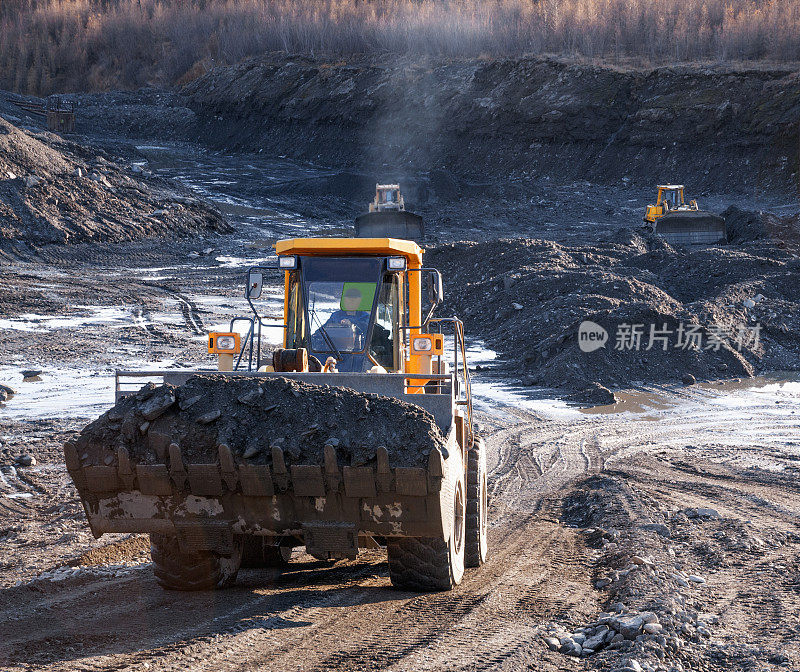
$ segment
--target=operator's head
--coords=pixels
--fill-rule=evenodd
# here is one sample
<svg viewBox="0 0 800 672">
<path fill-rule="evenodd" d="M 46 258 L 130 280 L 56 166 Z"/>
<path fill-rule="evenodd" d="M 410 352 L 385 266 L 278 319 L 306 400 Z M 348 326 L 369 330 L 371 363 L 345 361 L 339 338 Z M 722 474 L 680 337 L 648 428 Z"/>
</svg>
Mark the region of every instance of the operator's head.
<svg viewBox="0 0 800 672">
<path fill-rule="evenodd" d="M 362 294 L 360 290 L 355 287 L 349 287 L 346 291 L 343 297 L 342 304 L 345 311 L 350 312 L 358 310 L 362 301 Z"/>
</svg>

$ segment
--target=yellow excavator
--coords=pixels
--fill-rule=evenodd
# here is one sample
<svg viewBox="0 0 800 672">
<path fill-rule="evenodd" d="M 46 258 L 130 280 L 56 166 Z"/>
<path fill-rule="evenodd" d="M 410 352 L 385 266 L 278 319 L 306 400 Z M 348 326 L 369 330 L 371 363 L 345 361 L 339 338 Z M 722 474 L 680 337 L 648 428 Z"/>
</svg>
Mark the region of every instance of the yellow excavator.
<svg viewBox="0 0 800 672">
<path fill-rule="evenodd" d="M 277 242 L 275 263 L 249 268 L 245 295 L 253 314 L 232 319 L 229 331 L 209 334 L 208 351 L 219 358 L 215 371 L 118 371 L 116 375 L 117 405 L 101 418 L 108 426 L 100 452 L 85 449 L 81 437 L 65 444 L 66 465 L 77 487 L 94 536 L 115 532 L 150 533 L 155 576 L 164 588 L 190 590 L 230 586 L 241 564 L 286 565 L 293 547 L 305 546 L 307 553 L 324 561 L 355 557 L 360 548 L 387 547 L 390 581 L 400 589 L 449 590 L 461 581 L 465 566 L 480 566 L 487 557 L 487 485 L 485 446 L 473 428 L 471 390 L 462 323 L 458 318 L 434 316 L 443 296 L 441 273 L 423 265 L 423 249 L 414 241 L 391 237 L 297 238 Z M 438 427 L 442 445 L 398 467 L 384 445 L 366 445 L 370 458 L 354 467 L 332 439 L 316 459 L 298 458 L 277 443 L 263 450 L 261 460 L 232 447 L 241 424 L 228 433 L 232 439 L 197 457 L 203 429 L 223 420 L 201 393 L 188 399 L 181 386 L 202 387 L 204 379 L 234 387 L 245 378 L 292 387 L 281 402 L 292 406 L 304 388 L 359 396 L 366 410 L 373 398 L 397 400 L 397 419 L 388 422 L 390 433 L 402 432 L 400 413 L 422 414 Z M 261 296 L 271 273 L 281 278 L 284 291 L 282 320 L 276 324 L 265 317 Z M 336 424 L 335 403 L 282 432 L 305 435 Z M 282 331 L 282 347 L 266 352 L 267 329 Z M 231 404 L 245 414 L 257 389 Z M 163 381 L 163 387 L 140 388 L 142 379 Z M 163 427 L 182 427 L 185 434 L 165 436 Z M 139 444 L 148 448 L 145 453 L 131 452 Z M 137 395 L 146 401 L 126 407 Z"/>
<path fill-rule="evenodd" d="M 727 241 L 725 221 L 722 217 L 700 209 L 696 200 L 692 200 L 687 204 L 684 199 L 684 185 L 659 184 L 656 204 L 647 205 L 643 221 L 651 226 L 654 233 L 663 237 L 672 244 L 710 244 Z"/>
</svg>

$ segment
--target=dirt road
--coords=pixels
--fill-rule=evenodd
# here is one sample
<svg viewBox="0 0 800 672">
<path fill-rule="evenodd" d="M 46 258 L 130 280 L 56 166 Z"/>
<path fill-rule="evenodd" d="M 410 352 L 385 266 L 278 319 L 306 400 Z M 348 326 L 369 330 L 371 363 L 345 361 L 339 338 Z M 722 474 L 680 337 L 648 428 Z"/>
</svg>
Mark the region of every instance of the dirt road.
<svg viewBox="0 0 800 672">
<path fill-rule="evenodd" d="M 0 592 L 0 661 L 7 670 L 322 670 L 494 670 L 607 668 L 625 655 L 658 665 L 660 652 L 668 669 L 799 669 L 798 618 L 800 611 L 800 537 L 797 471 L 800 405 L 797 383 L 739 390 L 694 388 L 682 393 L 652 390 L 628 401 L 629 408 L 646 412 L 617 414 L 581 413 L 573 409 L 525 410 L 519 406 L 500 404 L 481 417 L 490 450 L 492 559 L 483 569 L 468 572 L 463 584 L 452 593 L 419 595 L 391 590 L 383 552 L 367 551 L 356 561 L 327 566 L 297 554 L 289 571 L 242 570 L 237 588 L 217 593 L 188 594 L 164 592 L 155 583 L 140 544 L 109 548 L 105 559 L 114 566 L 77 566 L 69 577 L 40 573 L 61 563 L 52 548 L 78 556 L 85 548 L 82 514 L 57 458 L 57 443 L 48 439 L 39 471 L 3 471 L 1 505 L 5 514 L 6 568 L 19 554 L 36 556 L 34 574 Z M 629 642 L 631 651 L 607 650 L 583 659 L 548 650 L 541 637 L 562 624 L 568 631 L 591 622 L 611 603 L 621 599 L 631 611 L 642 607 L 666 614 L 678 595 L 684 602 L 674 615 L 693 611 L 714 614 L 713 633 L 694 642 L 685 632 L 674 635 L 684 643 L 677 652 L 654 641 Z M 592 532 L 603 522 L 619 534 L 615 558 L 651 553 L 660 572 L 660 555 L 706 582 L 657 594 L 647 587 L 614 595 L 593 585 L 608 570 L 609 552 L 596 549 Z M 716 510 L 709 519 L 689 518 L 681 512 L 691 508 Z M 641 525 L 665 524 L 669 538 L 648 532 Z M 592 501 L 592 490 L 603 491 L 604 501 Z"/>
</svg>

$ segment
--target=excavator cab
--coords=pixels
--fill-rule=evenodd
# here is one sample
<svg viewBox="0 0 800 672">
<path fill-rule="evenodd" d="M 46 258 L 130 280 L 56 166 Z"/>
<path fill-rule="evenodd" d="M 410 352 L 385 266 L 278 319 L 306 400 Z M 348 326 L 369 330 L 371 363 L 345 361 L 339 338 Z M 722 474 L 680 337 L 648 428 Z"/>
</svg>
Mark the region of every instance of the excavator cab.
<svg viewBox="0 0 800 672">
<path fill-rule="evenodd" d="M 723 218 L 715 214 L 700 210 L 696 199 L 687 204 L 684 199 L 684 185 L 665 184 L 658 186 L 658 196 L 655 205 L 647 205 L 643 221 L 652 227 L 653 232 L 661 236 L 673 244 L 710 244 L 727 241 L 725 222 Z"/>
</svg>

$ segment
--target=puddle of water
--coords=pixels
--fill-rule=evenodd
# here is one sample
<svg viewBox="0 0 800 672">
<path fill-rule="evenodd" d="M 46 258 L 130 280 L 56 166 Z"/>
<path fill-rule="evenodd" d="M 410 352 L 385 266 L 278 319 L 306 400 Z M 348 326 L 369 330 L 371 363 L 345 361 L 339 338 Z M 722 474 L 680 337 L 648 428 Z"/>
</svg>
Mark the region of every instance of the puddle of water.
<svg viewBox="0 0 800 672">
<path fill-rule="evenodd" d="M 226 268 L 249 267 L 275 260 L 276 256 L 274 255 L 269 257 L 253 258 L 247 258 L 231 256 L 218 256 L 214 259 L 219 263 L 219 267 Z"/>
<path fill-rule="evenodd" d="M 75 329 L 101 325 L 113 328 L 121 328 L 133 326 L 145 327 L 151 324 L 180 324 L 181 320 L 177 317 L 172 315 L 159 313 L 153 314 L 152 319 L 146 320 L 140 315 L 135 315 L 130 308 L 122 307 L 104 307 L 75 306 L 87 314 L 76 316 L 51 316 L 28 313 L 23 314 L 16 318 L 0 320 L 0 329 L 29 332 L 43 333 L 65 329 Z"/>
<path fill-rule="evenodd" d="M 0 419 L 23 421 L 38 419 L 93 419 L 114 405 L 114 370 L 95 370 L 76 368 L 62 368 L 48 369 L 43 372 L 40 382 L 25 381 L 16 367 L 0 366 L 0 378 L 16 390 L 16 394 L 8 400 L 0 411 Z M 175 360 L 165 360 L 149 362 L 138 360 L 127 361 L 124 368 L 135 370 L 157 370 L 175 368 Z M 141 386 L 149 381 L 141 378 Z"/>
</svg>

